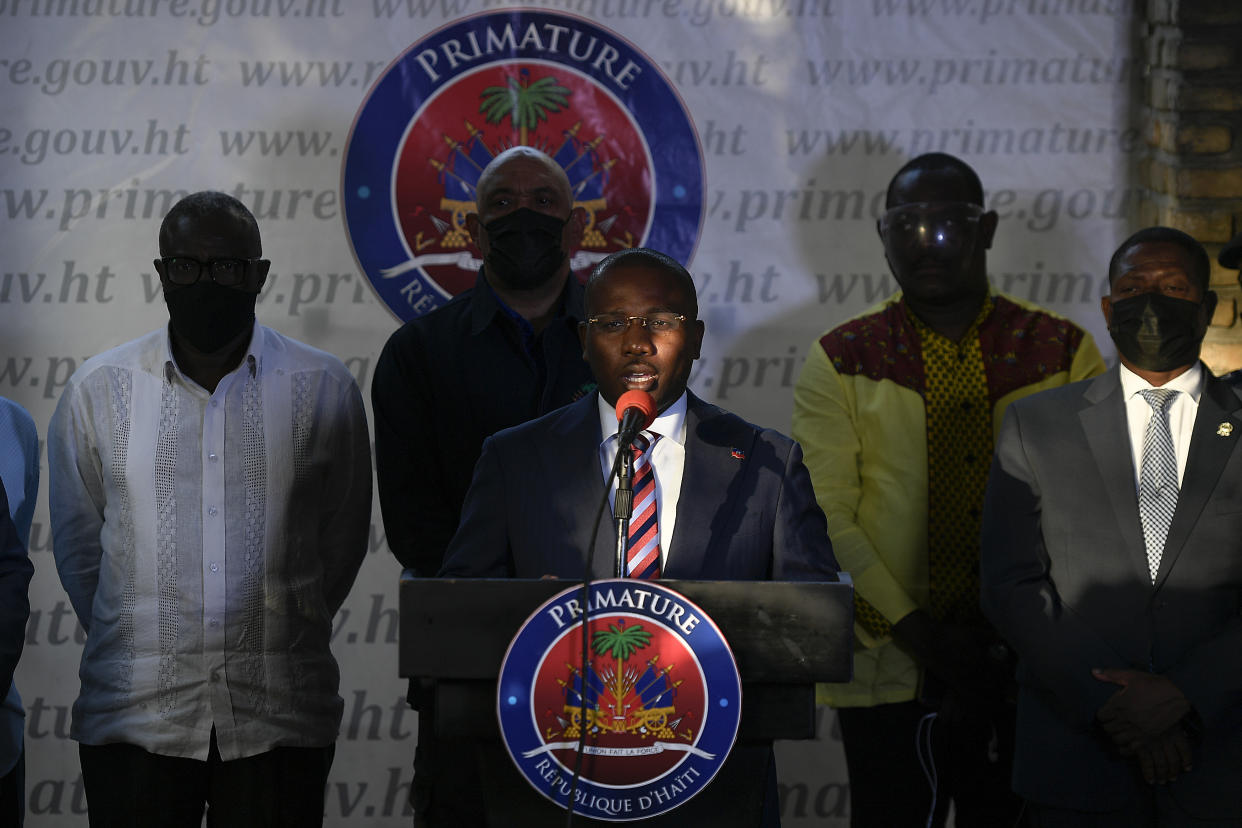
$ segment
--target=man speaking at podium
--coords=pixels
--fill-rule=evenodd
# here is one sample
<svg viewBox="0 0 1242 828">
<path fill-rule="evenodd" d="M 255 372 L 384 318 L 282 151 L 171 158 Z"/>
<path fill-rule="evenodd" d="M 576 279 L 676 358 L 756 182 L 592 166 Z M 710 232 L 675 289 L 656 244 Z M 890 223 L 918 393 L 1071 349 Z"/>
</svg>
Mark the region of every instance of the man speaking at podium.
<svg viewBox="0 0 1242 828">
<path fill-rule="evenodd" d="M 704 334 L 692 277 L 679 263 L 662 253 L 641 248 L 620 251 L 599 262 L 588 283 L 585 297 L 587 321 L 578 328 L 585 356 L 599 384 L 597 393 L 528 423 L 498 433 L 485 442 L 441 576 L 581 578 L 597 510 L 617 448 L 617 399 L 627 390 L 647 391 L 654 400 L 657 417 L 640 435 L 649 448 L 635 462 L 632 537 L 643 528 L 644 483 L 653 476 L 658 563 L 648 554 L 627 564 L 627 576 L 715 580 L 819 580 L 833 577 L 838 569 L 797 443 L 774 431 L 757 427 L 692 395 L 685 387 Z M 615 535 L 605 526 L 598 532 L 591 556 L 591 577 L 613 576 Z"/>
<path fill-rule="evenodd" d="M 704 329 L 691 276 L 679 263 L 662 253 L 642 248 L 617 252 L 599 263 L 586 286 L 586 321 L 578 328 L 585 356 L 598 382 L 598 392 L 528 423 L 498 433 L 485 442 L 441 576 L 581 579 L 588 547 L 592 578 L 614 575 L 616 535 L 606 517 L 592 544 L 593 527 L 617 449 L 617 401 L 625 391 L 640 390 L 652 395 L 656 417 L 634 442 L 633 507 L 625 567 L 627 577 L 715 580 L 817 580 L 834 578 L 838 568 L 798 445 L 775 431 L 759 428 L 698 398 L 685 389 L 693 361 L 699 357 Z M 779 825 L 774 763 L 768 758 L 764 826 Z"/>
</svg>

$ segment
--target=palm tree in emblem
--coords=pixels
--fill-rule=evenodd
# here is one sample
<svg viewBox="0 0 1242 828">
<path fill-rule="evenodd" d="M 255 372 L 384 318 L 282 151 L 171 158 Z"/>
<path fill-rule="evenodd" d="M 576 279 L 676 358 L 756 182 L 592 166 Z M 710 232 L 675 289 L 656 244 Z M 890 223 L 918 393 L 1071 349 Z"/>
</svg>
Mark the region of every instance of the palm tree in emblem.
<svg viewBox="0 0 1242 828">
<path fill-rule="evenodd" d="M 548 118 L 549 112 L 558 112 L 567 107 L 571 90 L 559 84 L 556 78 L 549 75 L 530 83 L 528 69 L 524 68 L 520 72 L 520 79 L 509 75 L 506 86 L 490 86 L 483 91 L 479 110 L 489 123 L 498 124 L 507 116 L 519 133 L 519 144 L 528 144 L 528 133 Z"/>
<path fill-rule="evenodd" d="M 652 636 L 637 623 L 627 627 L 622 620 L 618 625 L 609 625 L 609 629 L 596 631 L 592 639 L 592 647 L 599 656 L 610 655 L 616 661 L 616 668 L 611 680 L 606 682 L 614 699 L 613 710 L 613 725 L 607 729 L 617 731 L 626 730 L 630 714 L 629 706 L 624 703 L 626 698 L 633 686 L 636 675 L 628 675 L 623 665 L 635 651 L 647 647 Z"/>
</svg>

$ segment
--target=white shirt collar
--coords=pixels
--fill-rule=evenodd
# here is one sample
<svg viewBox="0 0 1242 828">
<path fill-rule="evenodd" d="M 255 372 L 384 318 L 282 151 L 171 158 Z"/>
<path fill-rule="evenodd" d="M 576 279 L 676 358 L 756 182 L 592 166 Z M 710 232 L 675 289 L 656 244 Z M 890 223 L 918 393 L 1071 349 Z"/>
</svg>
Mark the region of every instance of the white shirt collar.
<svg viewBox="0 0 1242 828">
<path fill-rule="evenodd" d="M 1161 387 L 1185 393 L 1197 406 L 1205 384 L 1205 379 L 1202 363 L 1196 362 L 1189 369 Z M 1119 363 L 1121 385 L 1125 399 L 1129 400 L 1143 390 L 1155 387 L 1133 372 L 1123 364 Z"/>
<path fill-rule="evenodd" d="M 248 368 L 251 378 L 259 375 L 262 365 L 263 349 L 266 339 L 263 328 L 255 319 L 251 336 L 245 356 L 238 368 L 244 365 Z M 176 362 L 171 349 L 171 337 L 168 324 L 163 327 L 163 346 L 164 374 L 165 380 L 171 382 L 175 375 L 188 380 Z"/>
<path fill-rule="evenodd" d="M 659 414 L 654 422 L 645 432 L 658 434 L 683 446 L 685 442 L 685 423 L 688 406 L 687 392 L 683 391 L 680 397 L 663 412 Z M 601 444 L 615 439 L 618 423 L 615 407 L 607 402 L 602 396 L 597 393 L 597 401 L 601 431 Z"/>
</svg>

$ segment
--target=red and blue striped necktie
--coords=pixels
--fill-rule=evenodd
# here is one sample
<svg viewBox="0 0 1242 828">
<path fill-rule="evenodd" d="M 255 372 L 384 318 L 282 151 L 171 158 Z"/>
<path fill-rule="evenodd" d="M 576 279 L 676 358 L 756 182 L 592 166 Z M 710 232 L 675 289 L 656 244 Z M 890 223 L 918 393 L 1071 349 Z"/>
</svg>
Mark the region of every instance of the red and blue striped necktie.
<svg viewBox="0 0 1242 828">
<path fill-rule="evenodd" d="M 653 435 L 654 439 L 650 443 L 644 435 L 640 434 L 635 437 L 633 448 L 634 455 L 633 468 L 633 510 L 629 528 L 627 547 L 627 573 L 631 578 L 650 579 L 660 578 L 661 573 L 661 560 L 657 514 L 656 488 L 650 450 L 659 439 L 659 435 Z"/>
</svg>

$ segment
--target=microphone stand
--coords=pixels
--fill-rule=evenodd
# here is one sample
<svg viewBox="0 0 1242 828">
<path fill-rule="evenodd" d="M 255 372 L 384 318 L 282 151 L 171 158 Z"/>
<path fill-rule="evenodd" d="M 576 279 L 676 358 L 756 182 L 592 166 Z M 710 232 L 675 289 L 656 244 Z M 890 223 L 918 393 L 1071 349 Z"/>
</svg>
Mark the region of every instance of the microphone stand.
<svg viewBox="0 0 1242 828">
<path fill-rule="evenodd" d="M 591 553 L 594 548 L 604 509 L 607 504 L 608 490 L 613 476 L 618 477 L 618 490 L 614 505 L 618 540 L 616 550 L 615 577 L 624 577 L 625 548 L 628 537 L 628 525 L 632 512 L 633 440 L 637 432 L 618 433 L 618 452 L 605 485 L 605 492 L 595 516 L 591 537 L 584 559 L 584 571 L 580 596 L 582 637 L 580 657 L 580 672 L 583 684 L 580 699 L 582 714 L 570 791 L 566 805 L 566 828 L 572 828 L 575 814 L 574 807 L 578 790 L 587 733 L 585 700 L 587 667 L 589 660 L 587 611 L 591 578 Z"/>
<path fill-rule="evenodd" d="M 633 497 L 632 479 L 633 475 L 632 439 L 623 443 L 618 441 L 619 467 L 617 478 L 617 489 L 614 502 L 614 522 L 616 530 L 616 539 L 614 569 L 614 577 L 619 578 L 625 577 L 628 535 L 628 526 L 632 515 Z"/>
</svg>

